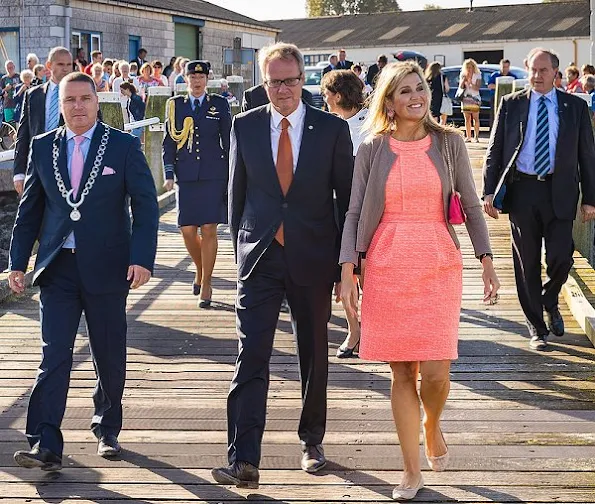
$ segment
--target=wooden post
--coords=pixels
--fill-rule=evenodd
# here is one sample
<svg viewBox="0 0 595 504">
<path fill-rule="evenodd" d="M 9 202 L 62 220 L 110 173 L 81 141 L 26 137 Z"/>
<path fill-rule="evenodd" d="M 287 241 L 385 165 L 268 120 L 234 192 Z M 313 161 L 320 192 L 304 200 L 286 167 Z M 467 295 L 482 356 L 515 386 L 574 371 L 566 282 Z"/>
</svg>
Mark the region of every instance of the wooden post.
<svg viewBox="0 0 595 504">
<path fill-rule="evenodd" d="M 99 92 L 98 95 L 99 106 L 101 113 L 103 122 L 116 129 L 124 130 L 124 119 L 120 97 L 119 93 L 105 92 Z"/>
<path fill-rule="evenodd" d="M 157 193 L 160 194 L 164 192 L 164 182 L 162 152 L 162 144 L 164 139 L 166 110 L 166 103 L 173 93 L 170 87 L 150 87 L 148 90 L 146 111 L 145 115 L 147 118 L 158 117 L 160 122 L 157 124 L 149 126 L 145 131 L 145 141 L 144 146 L 145 156 L 150 167 L 154 180 Z"/>
</svg>

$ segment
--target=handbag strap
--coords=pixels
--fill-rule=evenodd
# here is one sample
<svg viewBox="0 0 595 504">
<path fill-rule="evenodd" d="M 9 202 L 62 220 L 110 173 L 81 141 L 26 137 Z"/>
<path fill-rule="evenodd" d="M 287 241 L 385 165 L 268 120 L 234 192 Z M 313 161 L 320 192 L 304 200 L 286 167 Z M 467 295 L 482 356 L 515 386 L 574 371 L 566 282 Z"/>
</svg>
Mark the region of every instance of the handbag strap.
<svg viewBox="0 0 595 504">
<path fill-rule="evenodd" d="M 451 158 L 450 151 L 450 147 L 448 139 L 448 135 L 446 132 L 444 135 L 445 146 L 447 161 L 447 167 L 449 172 L 449 176 L 451 185 L 451 193 L 454 194 L 455 192 L 454 177 Z"/>
</svg>

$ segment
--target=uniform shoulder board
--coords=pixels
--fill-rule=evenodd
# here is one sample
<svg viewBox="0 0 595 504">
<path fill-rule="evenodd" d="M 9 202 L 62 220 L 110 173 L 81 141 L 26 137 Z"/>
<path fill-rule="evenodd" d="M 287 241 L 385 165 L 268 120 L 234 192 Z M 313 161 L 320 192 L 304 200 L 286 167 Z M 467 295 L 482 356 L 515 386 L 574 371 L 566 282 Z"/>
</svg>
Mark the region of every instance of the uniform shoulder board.
<svg viewBox="0 0 595 504">
<path fill-rule="evenodd" d="M 212 93 L 209 95 L 211 99 L 219 100 L 223 100 L 227 101 L 227 99 L 219 94 L 215 93 Z"/>
</svg>

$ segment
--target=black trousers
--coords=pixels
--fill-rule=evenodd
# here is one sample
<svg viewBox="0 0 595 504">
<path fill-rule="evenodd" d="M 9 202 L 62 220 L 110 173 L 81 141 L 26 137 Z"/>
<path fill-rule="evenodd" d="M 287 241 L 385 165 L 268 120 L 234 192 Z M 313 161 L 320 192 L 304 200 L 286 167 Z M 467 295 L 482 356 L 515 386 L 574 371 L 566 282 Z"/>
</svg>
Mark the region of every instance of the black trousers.
<svg viewBox="0 0 595 504">
<path fill-rule="evenodd" d="M 61 456 L 63 449 L 63 439 L 60 429 L 65 410 L 73 357 L 73 348 L 82 312 L 85 312 L 90 348 L 97 380 L 93 396 L 94 414 L 91 423 L 92 430 L 97 437 L 108 434 L 118 435 L 122 426 L 122 399 L 126 370 L 126 333 L 127 327 L 125 311 L 127 292 L 102 295 L 93 295 L 85 291 L 81 284 L 76 262 L 76 254 L 63 249 L 40 277 L 40 312 L 42 347 L 42 359 L 30 398 L 27 416 L 26 434 L 31 446 L 39 442 L 41 446 Z"/>
<path fill-rule="evenodd" d="M 241 461 L 248 462 L 258 467 L 261 456 L 261 444 L 264 431 L 269 380 L 269 364 L 282 300 L 286 294 L 290 308 L 293 331 L 297 339 L 298 354 L 303 406 L 298 429 L 299 437 L 303 445 L 314 445 L 322 443 L 326 426 L 326 405 L 328 362 L 328 323 L 330 319 L 332 283 L 323 283 L 311 286 L 299 286 L 294 283 L 289 274 L 283 247 L 273 240 L 247 280 L 238 282 L 238 289 L 236 309 L 239 352 L 227 402 L 228 430 L 228 462 Z"/>
<path fill-rule="evenodd" d="M 573 264 L 572 256 L 574 249 L 572 235 L 573 221 L 558 219 L 554 214 L 552 200 L 551 179 L 542 182 L 530 179 L 520 179 L 510 185 L 510 219 L 512 232 L 514 269 L 518 295 L 521 306 L 528 321 L 536 328 L 539 335 L 549 334 L 544 320 L 543 309 L 550 310 L 558 305 L 558 296 Z M 547 281 L 543 285 L 541 275 L 541 258 L 542 240 L 545 240 Z"/>
</svg>

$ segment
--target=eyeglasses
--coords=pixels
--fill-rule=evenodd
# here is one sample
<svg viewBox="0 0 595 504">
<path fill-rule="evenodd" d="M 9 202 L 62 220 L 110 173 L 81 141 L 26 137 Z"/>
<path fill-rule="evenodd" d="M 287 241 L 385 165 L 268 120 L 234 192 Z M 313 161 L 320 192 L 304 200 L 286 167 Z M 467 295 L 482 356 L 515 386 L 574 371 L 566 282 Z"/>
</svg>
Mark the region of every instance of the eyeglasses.
<svg viewBox="0 0 595 504">
<path fill-rule="evenodd" d="M 283 83 L 288 87 L 294 87 L 298 85 L 301 80 L 302 76 L 301 74 L 297 77 L 289 78 L 281 80 L 279 79 L 275 79 L 264 81 L 268 88 L 280 88 Z"/>
</svg>

